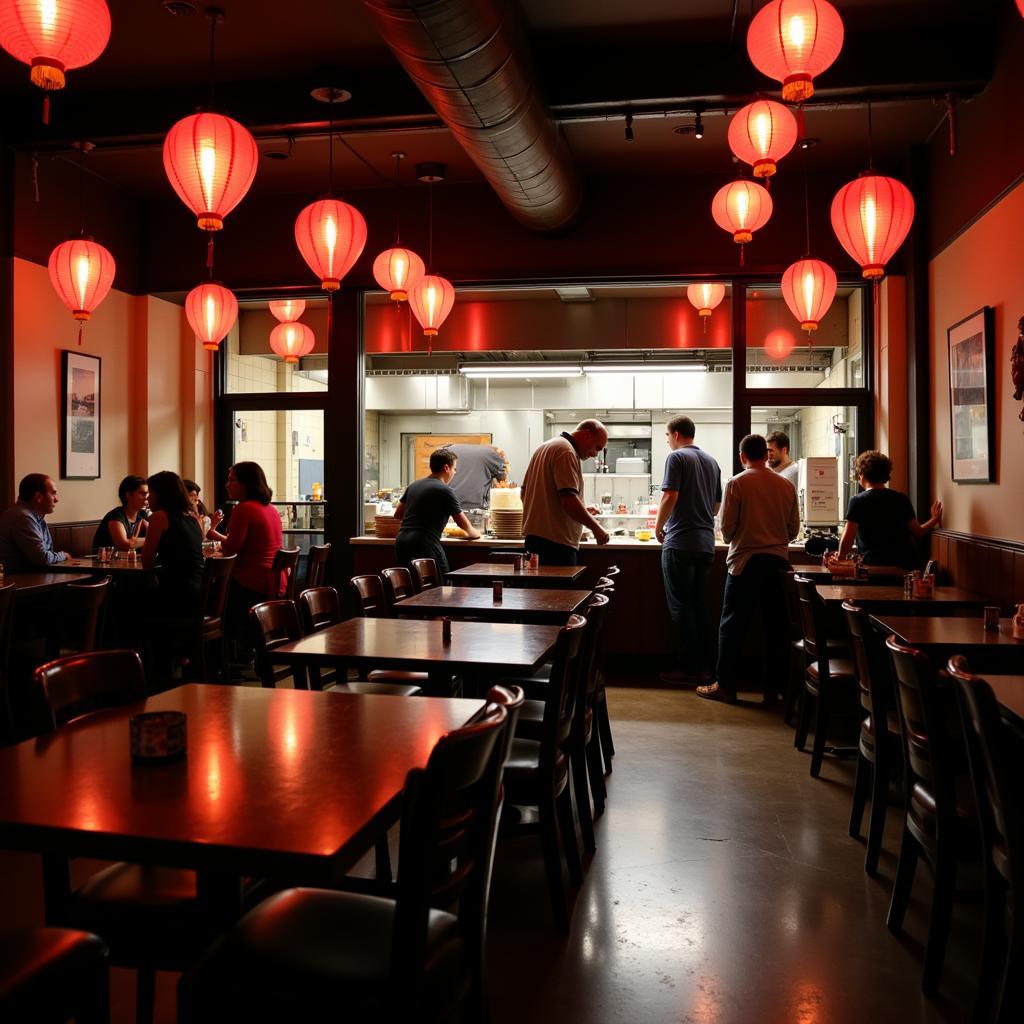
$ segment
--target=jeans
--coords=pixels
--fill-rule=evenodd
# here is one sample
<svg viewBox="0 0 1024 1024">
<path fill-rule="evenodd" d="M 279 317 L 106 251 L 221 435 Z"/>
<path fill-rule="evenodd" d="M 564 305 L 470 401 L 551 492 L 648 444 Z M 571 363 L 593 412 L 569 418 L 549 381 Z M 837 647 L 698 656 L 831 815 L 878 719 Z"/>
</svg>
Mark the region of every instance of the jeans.
<svg viewBox="0 0 1024 1024">
<path fill-rule="evenodd" d="M 714 557 L 713 552 L 694 552 L 662 548 L 661 560 L 665 594 L 672 623 L 678 667 L 684 672 L 695 675 L 710 670 L 710 631 L 708 582 Z"/>
<path fill-rule="evenodd" d="M 524 546 L 527 551 L 538 554 L 540 565 L 563 566 L 574 566 L 578 564 L 578 549 L 573 547 L 556 543 L 544 538 L 532 535 L 527 535 L 524 540 Z"/>
<path fill-rule="evenodd" d="M 774 555 L 760 554 L 751 557 L 740 575 L 727 574 L 719 634 L 719 648 L 717 674 L 719 685 L 724 691 L 736 693 L 740 658 L 745 652 L 750 624 L 759 608 L 762 616 L 764 649 L 760 652 L 765 671 L 764 690 L 765 697 L 773 697 L 785 688 L 788 667 L 789 615 L 784 583 L 789 567 L 787 560 Z"/>
</svg>

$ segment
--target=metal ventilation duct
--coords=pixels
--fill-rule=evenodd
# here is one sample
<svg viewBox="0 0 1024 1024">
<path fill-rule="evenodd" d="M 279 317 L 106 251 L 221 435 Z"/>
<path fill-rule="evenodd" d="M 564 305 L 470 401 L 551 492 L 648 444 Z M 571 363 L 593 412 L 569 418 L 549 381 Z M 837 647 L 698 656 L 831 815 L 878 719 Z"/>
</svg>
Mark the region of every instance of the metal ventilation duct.
<svg viewBox="0 0 1024 1024">
<path fill-rule="evenodd" d="M 532 66 L 513 0 L 363 0 L 382 36 L 404 68 L 516 219 L 531 230 L 554 231 L 568 226 L 582 203 L 582 183 L 568 150 L 536 89 Z"/>
</svg>

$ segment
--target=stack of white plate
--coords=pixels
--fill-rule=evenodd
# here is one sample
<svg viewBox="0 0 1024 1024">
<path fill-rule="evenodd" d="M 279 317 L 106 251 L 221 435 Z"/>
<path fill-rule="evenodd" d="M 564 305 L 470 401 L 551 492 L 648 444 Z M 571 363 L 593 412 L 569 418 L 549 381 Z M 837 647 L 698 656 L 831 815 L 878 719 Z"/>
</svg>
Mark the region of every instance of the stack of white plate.
<svg viewBox="0 0 1024 1024">
<path fill-rule="evenodd" d="M 522 537 L 523 513 L 521 509 L 492 509 L 490 513 L 490 526 L 496 538 L 513 540 Z"/>
<path fill-rule="evenodd" d="M 395 519 L 393 515 L 375 515 L 374 519 L 376 536 L 384 538 L 393 538 L 397 536 L 401 524 L 401 520 Z"/>
</svg>

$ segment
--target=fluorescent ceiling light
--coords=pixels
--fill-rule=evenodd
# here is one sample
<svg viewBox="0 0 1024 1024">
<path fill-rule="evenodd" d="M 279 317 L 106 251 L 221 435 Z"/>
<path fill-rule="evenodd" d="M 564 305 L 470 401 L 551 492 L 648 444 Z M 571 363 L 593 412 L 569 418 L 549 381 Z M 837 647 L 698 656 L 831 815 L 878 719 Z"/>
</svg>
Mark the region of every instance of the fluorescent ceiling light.
<svg viewBox="0 0 1024 1024">
<path fill-rule="evenodd" d="M 469 378 L 529 379 L 530 378 L 569 378 L 581 376 L 581 370 L 578 364 L 569 365 L 553 363 L 547 364 L 507 363 L 501 364 L 472 363 L 459 365 L 459 373 Z"/>
<path fill-rule="evenodd" d="M 556 293 L 563 302 L 586 302 L 593 301 L 593 296 L 589 288 L 582 286 L 564 286 L 555 288 Z"/>
<path fill-rule="evenodd" d="M 636 363 L 632 364 L 624 363 L 591 363 L 583 366 L 583 372 L 587 374 L 614 373 L 621 374 L 656 373 L 686 373 L 707 372 L 707 365 L 703 363 L 691 363 Z"/>
</svg>

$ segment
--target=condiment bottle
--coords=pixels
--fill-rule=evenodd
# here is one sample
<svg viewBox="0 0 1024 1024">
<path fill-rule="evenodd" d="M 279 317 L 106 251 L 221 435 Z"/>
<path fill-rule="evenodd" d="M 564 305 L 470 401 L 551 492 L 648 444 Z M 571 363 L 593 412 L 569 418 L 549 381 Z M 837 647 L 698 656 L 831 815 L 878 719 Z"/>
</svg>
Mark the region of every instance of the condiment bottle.
<svg viewBox="0 0 1024 1024">
<path fill-rule="evenodd" d="M 501 602 L 503 595 L 503 584 L 501 580 L 494 580 L 492 583 L 492 596 L 494 602 Z"/>
<path fill-rule="evenodd" d="M 1014 640 L 1024 641 L 1024 602 L 1018 605 L 1016 614 L 1013 617 L 1011 624 L 1012 636 Z"/>
<path fill-rule="evenodd" d="M 447 644 L 451 642 L 452 632 L 452 622 L 451 618 L 446 616 L 442 618 L 442 641 Z"/>
</svg>

